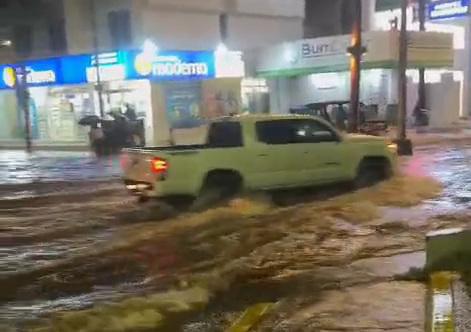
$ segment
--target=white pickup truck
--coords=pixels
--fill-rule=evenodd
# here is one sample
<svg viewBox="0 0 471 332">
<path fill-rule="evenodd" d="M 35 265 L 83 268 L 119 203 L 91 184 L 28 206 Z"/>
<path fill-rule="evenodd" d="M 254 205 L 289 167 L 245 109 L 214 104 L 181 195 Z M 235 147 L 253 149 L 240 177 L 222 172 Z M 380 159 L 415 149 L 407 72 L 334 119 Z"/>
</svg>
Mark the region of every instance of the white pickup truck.
<svg viewBox="0 0 471 332">
<path fill-rule="evenodd" d="M 164 147 L 151 147 L 123 150 L 122 163 L 126 188 L 133 194 L 145 199 L 150 198 L 158 198 L 171 203 L 186 198 L 190 200 L 198 197 L 209 190 L 217 188 L 229 192 L 241 190 L 258 191 L 324 185 L 339 182 L 354 181 L 361 185 L 388 177 L 392 172 L 395 161 L 395 146 L 388 144 L 384 138 L 362 135 L 343 135 L 325 121 L 315 117 L 294 115 L 286 116 L 270 116 L 241 116 L 222 118 L 209 123 L 206 143 L 201 145 L 184 145 Z"/>
</svg>

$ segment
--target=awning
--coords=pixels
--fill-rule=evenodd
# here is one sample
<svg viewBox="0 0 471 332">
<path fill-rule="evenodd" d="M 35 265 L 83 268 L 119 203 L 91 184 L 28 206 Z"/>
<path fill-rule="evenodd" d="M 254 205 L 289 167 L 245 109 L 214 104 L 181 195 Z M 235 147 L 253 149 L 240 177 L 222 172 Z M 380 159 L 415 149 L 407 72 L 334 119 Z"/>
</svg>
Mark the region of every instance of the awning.
<svg viewBox="0 0 471 332">
<path fill-rule="evenodd" d="M 255 58 L 255 75 L 265 77 L 288 76 L 298 76 L 318 73 L 348 71 L 350 60 L 347 50 L 351 43 L 351 36 L 347 35 L 335 36 L 300 40 L 276 45 L 259 51 Z M 408 68 L 437 68 L 448 69 L 454 67 L 454 54 L 452 34 L 433 32 L 408 31 Z M 362 59 L 362 68 L 366 69 L 383 68 L 394 68 L 398 65 L 399 45 L 399 31 L 371 31 L 363 33 L 363 43 L 367 50 Z"/>
<path fill-rule="evenodd" d="M 400 8 L 401 4 L 401 0 L 376 0 L 376 11 L 383 11 L 395 9 Z"/>
</svg>

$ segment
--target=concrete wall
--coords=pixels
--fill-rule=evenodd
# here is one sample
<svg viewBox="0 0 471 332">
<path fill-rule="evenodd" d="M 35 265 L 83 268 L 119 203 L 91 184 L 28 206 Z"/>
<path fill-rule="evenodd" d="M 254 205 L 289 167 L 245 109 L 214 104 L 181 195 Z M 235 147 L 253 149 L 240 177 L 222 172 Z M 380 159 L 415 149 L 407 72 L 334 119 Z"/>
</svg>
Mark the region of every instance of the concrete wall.
<svg viewBox="0 0 471 332">
<path fill-rule="evenodd" d="M 353 14 L 355 3 L 353 0 L 331 0 L 327 1 L 313 0 L 306 0 L 306 19 L 304 24 L 305 34 L 305 38 L 311 38 L 343 34 L 347 34 L 351 31 L 351 27 L 353 22 Z M 362 27 L 364 31 L 372 30 L 373 20 L 375 9 L 376 0 L 362 0 L 362 17 L 363 15 Z"/>
<path fill-rule="evenodd" d="M 284 0 L 195 0 L 191 1 L 181 0 L 100 0 L 95 2 L 98 36 L 100 48 L 107 49 L 111 48 L 108 24 L 108 13 L 113 10 L 122 9 L 130 9 L 132 18 L 132 30 L 133 42 L 132 47 L 140 47 L 145 39 L 150 38 L 162 49 L 198 50 L 203 49 L 215 49 L 220 41 L 219 18 L 221 13 L 228 13 L 228 39 L 227 43 L 230 48 L 240 50 L 258 47 L 289 40 L 302 38 L 303 32 L 304 6 L 304 0 L 292 0 L 288 2 Z M 91 26 L 89 17 L 90 11 L 89 1 L 79 0 L 63 0 L 65 5 L 66 21 L 69 49 L 71 53 L 80 53 L 92 49 Z"/>
<path fill-rule="evenodd" d="M 79 0 L 64 0 L 64 12 L 66 29 L 66 33 L 68 44 L 68 52 L 74 54 L 78 54 L 87 52 L 93 48 L 93 37 L 91 25 L 91 7 L 89 1 Z"/>
<path fill-rule="evenodd" d="M 459 119 L 460 99 L 460 83 L 453 81 L 453 75 L 442 75 L 442 82 L 434 84 L 428 84 L 426 89 L 427 97 L 427 104 L 430 111 L 430 127 L 435 128 L 444 128 L 449 127 Z"/>
<path fill-rule="evenodd" d="M 2 109 L 0 113 L 0 139 L 11 139 L 20 138 L 20 135 L 18 125 L 18 110 L 16 100 L 16 96 L 15 92 L 11 91 L 0 91 L 0 105 L 2 105 Z"/>
<path fill-rule="evenodd" d="M 290 108 L 292 104 L 292 97 L 290 87 L 290 78 L 279 78 L 277 79 L 269 80 L 267 83 L 270 93 L 270 113 L 275 114 L 284 114 L 288 113 Z"/>
<path fill-rule="evenodd" d="M 312 38 L 324 36 L 338 35 L 342 34 L 343 28 L 341 21 L 341 15 L 343 3 L 343 0 L 320 1 L 316 0 L 306 0 L 306 19 L 304 23 L 305 38 Z"/>
<path fill-rule="evenodd" d="M 262 17 L 237 15 L 229 18 L 229 38 L 227 43 L 230 49 L 243 50 L 261 47 L 265 47 L 285 41 L 290 41 L 299 39 L 303 35 L 302 18 L 295 18 L 281 19 L 278 17 Z"/>
<path fill-rule="evenodd" d="M 15 27 L 20 26 L 27 26 L 31 27 L 31 57 L 33 58 L 50 56 L 55 55 L 55 51 L 51 50 L 51 44 L 50 27 L 58 28 L 55 24 L 59 22 L 63 15 L 62 4 L 62 0 L 38 0 L 26 2 L 15 0 L 2 1 L 2 7 L 0 11 L 0 40 L 9 40 L 13 43 L 11 47 L 0 47 L 0 63 L 9 63 L 17 61 L 18 57 L 15 46 L 19 44 L 15 34 Z"/>
<path fill-rule="evenodd" d="M 214 13 L 205 12 L 195 13 L 184 11 L 162 10 L 157 9 L 153 10 L 144 10 L 142 14 L 142 30 L 141 35 L 136 36 L 136 47 L 140 47 L 145 39 L 149 38 L 155 41 L 161 49 L 173 49 L 194 50 L 215 49 L 219 41 L 219 16 Z"/>
<path fill-rule="evenodd" d="M 73 54 L 82 53 L 91 53 L 94 47 L 92 18 L 93 8 L 95 17 L 98 42 L 98 45 L 101 50 L 107 50 L 112 49 L 110 33 L 108 25 L 108 13 L 113 10 L 127 9 L 133 11 L 132 0 L 94 0 L 94 5 L 92 5 L 93 0 L 64 0 L 64 14 L 66 25 L 66 33 L 69 53 Z M 133 35 L 136 32 L 132 31 Z"/>
</svg>

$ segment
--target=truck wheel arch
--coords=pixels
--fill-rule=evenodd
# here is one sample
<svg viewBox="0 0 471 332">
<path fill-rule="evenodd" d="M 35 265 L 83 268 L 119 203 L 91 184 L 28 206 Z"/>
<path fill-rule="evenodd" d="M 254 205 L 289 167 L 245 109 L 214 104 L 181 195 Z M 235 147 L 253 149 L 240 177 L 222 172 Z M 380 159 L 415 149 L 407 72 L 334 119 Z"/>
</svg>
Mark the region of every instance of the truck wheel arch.
<svg viewBox="0 0 471 332">
<path fill-rule="evenodd" d="M 393 170 L 392 165 L 390 161 L 387 157 L 381 156 L 364 156 L 357 165 L 355 179 L 355 186 L 360 188 L 371 185 L 389 178 L 393 175 Z"/>
<path fill-rule="evenodd" d="M 221 187 L 226 188 L 231 191 L 238 191 L 242 189 L 243 185 L 243 179 L 242 175 L 238 171 L 231 169 L 216 169 L 208 172 L 204 178 L 203 182 L 201 186 L 201 190 L 204 190 L 206 188 L 217 187 Z"/>
<path fill-rule="evenodd" d="M 237 171 L 229 169 L 216 169 L 210 171 L 205 175 L 195 202 L 193 205 L 193 209 L 197 211 L 204 209 L 224 200 L 232 197 L 238 193 L 243 187 L 243 180 L 241 174 Z"/>
</svg>

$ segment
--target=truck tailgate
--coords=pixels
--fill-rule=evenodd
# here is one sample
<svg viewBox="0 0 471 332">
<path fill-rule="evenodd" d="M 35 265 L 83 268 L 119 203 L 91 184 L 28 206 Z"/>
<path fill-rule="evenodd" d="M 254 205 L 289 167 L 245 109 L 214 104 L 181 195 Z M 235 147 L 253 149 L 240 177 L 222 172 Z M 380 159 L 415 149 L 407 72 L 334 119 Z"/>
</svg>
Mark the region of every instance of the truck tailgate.
<svg viewBox="0 0 471 332">
<path fill-rule="evenodd" d="M 152 160 L 155 158 L 156 154 L 151 152 L 131 151 L 126 151 L 122 153 L 121 160 L 121 166 L 123 170 L 123 175 L 124 179 L 132 181 L 153 184 L 156 180 L 156 174 L 152 172 L 151 165 Z"/>
</svg>

